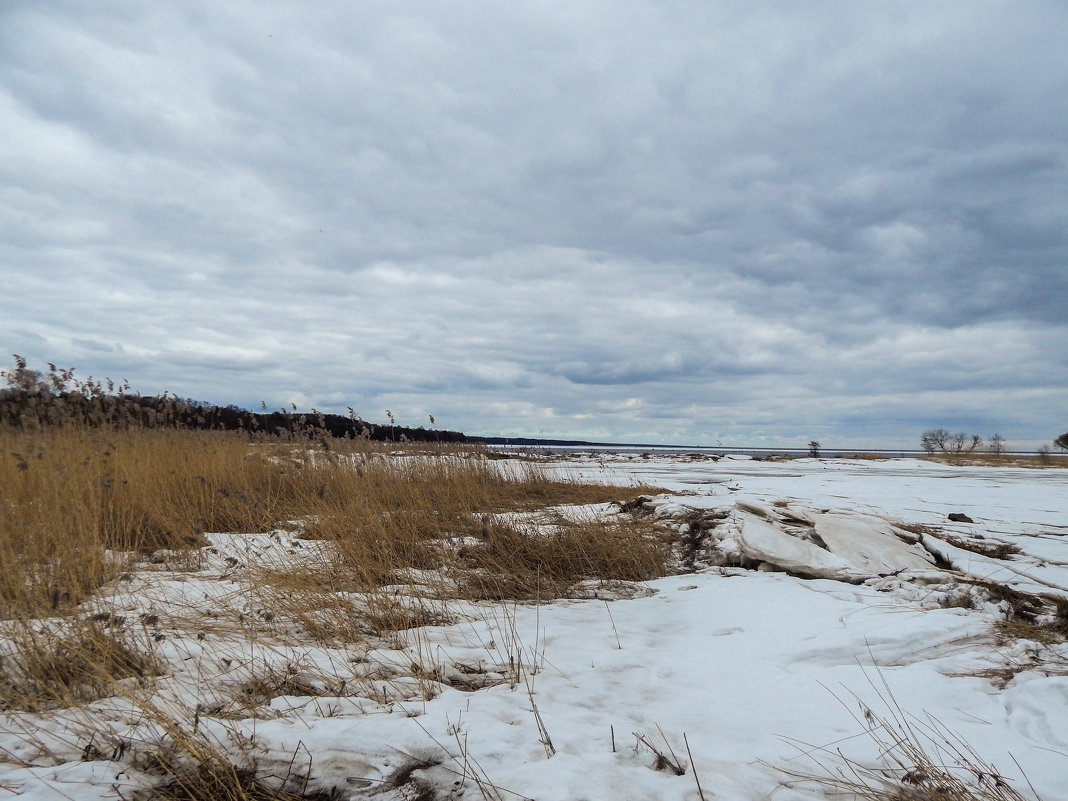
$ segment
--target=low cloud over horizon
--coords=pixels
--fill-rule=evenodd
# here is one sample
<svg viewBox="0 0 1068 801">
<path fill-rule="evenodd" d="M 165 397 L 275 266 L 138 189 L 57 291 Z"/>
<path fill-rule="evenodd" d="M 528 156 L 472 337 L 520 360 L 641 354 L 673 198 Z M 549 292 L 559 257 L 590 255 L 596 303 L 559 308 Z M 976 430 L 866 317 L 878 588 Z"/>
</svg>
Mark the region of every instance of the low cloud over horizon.
<svg viewBox="0 0 1068 801">
<path fill-rule="evenodd" d="M 9 352 L 131 382 L 142 393 L 170 392 L 223 404 L 313 407 L 420 424 L 432 413 L 440 426 L 472 434 L 744 446 L 916 447 L 921 430 L 937 427 L 1005 437 L 1013 447 L 1034 447 L 1068 430 L 1068 60 L 1068 5 L 1048 2 L 726 3 L 583 2 L 562 4 L 320 2 L 42 3 L 15 0 L 0 7 L 0 266 L 0 342 Z"/>
</svg>

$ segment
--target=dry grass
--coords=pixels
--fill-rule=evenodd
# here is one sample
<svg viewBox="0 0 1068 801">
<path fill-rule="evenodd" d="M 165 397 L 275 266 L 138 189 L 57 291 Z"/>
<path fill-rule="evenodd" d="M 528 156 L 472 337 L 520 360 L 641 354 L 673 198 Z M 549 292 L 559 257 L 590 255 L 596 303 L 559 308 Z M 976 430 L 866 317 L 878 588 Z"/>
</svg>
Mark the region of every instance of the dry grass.
<svg viewBox="0 0 1068 801">
<path fill-rule="evenodd" d="M 135 643 L 122 633 L 90 619 L 78 618 L 49 624 L 14 623 L 3 632 L 11 650 L 0 662 L 0 709 L 40 710 L 83 704 L 115 693 L 117 681 L 132 678 L 140 680 L 158 673 L 159 663 L 147 650 L 145 643 Z"/>
<path fill-rule="evenodd" d="M 942 534 L 938 538 L 958 548 L 992 558 L 999 559 L 1007 559 L 1014 555 L 1022 552 L 1020 548 L 1014 544 L 982 538 L 967 538 Z"/>
<path fill-rule="evenodd" d="M 602 502 L 633 496 L 641 489 L 593 485 L 552 477 L 530 464 L 494 465 L 475 451 L 423 445 L 415 455 L 386 454 L 379 445 L 360 441 L 303 444 L 254 442 L 233 433 L 156 429 L 92 430 L 67 427 L 26 433 L 0 429 L 0 563 L 12 567 L 0 573 L 0 619 L 48 613 L 70 608 L 122 571 L 123 561 L 108 554 L 198 547 L 208 531 L 265 531 L 287 520 L 307 520 L 307 534 L 337 542 L 348 582 L 371 588 L 391 581 L 398 567 L 432 568 L 440 564 L 440 552 L 430 544 L 435 538 L 480 532 L 482 514 L 534 509 L 553 504 Z"/>
<path fill-rule="evenodd" d="M 462 597 L 487 600 L 521 599 L 546 600 L 557 597 L 577 581 L 587 578 L 636 581 L 648 580 L 665 574 L 669 553 L 667 545 L 661 540 L 662 530 L 649 521 L 626 518 L 622 520 L 593 520 L 582 522 L 560 522 L 554 530 L 508 525 L 491 527 L 484 542 L 463 548 L 458 555 L 463 572 L 458 591 Z"/>
<path fill-rule="evenodd" d="M 999 646 L 1011 645 L 1021 640 L 1033 643 L 1036 647 L 1008 650 L 1003 664 L 967 675 L 991 679 L 1001 689 L 1018 674 L 1028 670 L 1038 670 L 1047 675 L 1064 675 L 1068 666 L 1068 658 L 1062 646 L 1068 639 L 1068 600 L 1058 597 L 1045 597 L 1021 592 L 993 582 L 976 582 L 975 587 L 989 599 L 1005 603 L 1008 618 L 994 623 L 995 639 Z M 975 603 L 976 595 L 969 593 L 960 597 Z"/>
<path fill-rule="evenodd" d="M 1043 644 L 1053 644 L 1062 643 L 1068 640 L 1068 617 L 1059 616 L 1053 619 L 1041 621 L 1022 619 L 1016 619 L 1005 621 L 999 621 L 996 625 L 996 631 L 1003 640 L 1029 640 Z"/>
<path fill-rule="evenodd" d="M 937 454 L 922 456 L 923 460 L 949 465 L 1038 468 L 1068 468 L 1068 454 L 1048 453 L 1031 455 L 980 453 L 975 453 L 949 454 Z"/>
<path fill-rule="evenodd" d="M 421 636 L 418 628 L 454 622 L 447 606 L 456 598 L 551 600 L 582 579 L 645 581 L 667 573 L 673 534 L 646 515 L 556 513 L 553 508 L 627 502 L 656 489 L 587 483 L 549 472 L 534 462 L 493 460 L 479 447 L 303 438 L 272 439 L 241 433 L 81 421 L 75 416 L 0 426 L 0 613 L 0 709 L 82 716 L 86 722 L 84 759 L 123 759 L 160 777 L 151 797 L 173 801 L 271 801 L 312 796 L 290 776 L 265 784 L 250 751 L 211 742 L 202 725 L 215 708 L 213 727 L 232 715 L 255 717 L 277 695 L 314 695 L 318 690 L 280 656 L 292 641 L 341 649 L 405 648 Z M 277 649 L 280 667 L 267 664 L 204 708 L 165 710 L 152 700 L 169 679 L 153 679 L 167 668 L 162 656 L 177 649 L 212 682 L 221 662 L 229 672 L 233 639 L 253 650 Z M 163 735 L 157 744 L 139 744 L 136 758 L 119 742 L 106 742 L 108 727 L 95 719 L 90 702 L 114 696 L 133 702 Z M 171 597 L 165 587 L 156 600 L 115 579 L 143 576 L 148 569 L 172 588 L 187 578 L 225 581 L 228 589 L 209 607 Z M 280 527 L 299 532 L 302 541 L 276 530 L 269 560 L 223 558 L 204 535 L 211 532 L 269 533 Z M 415 678 L 426 699 L 438 691 L 438 681 L 456 682 L 415 660 L 396 697 L 406 697 Z M 324 681 L 332 694 L 369 691 L 360 684 L 378 668 L 338 663 L 339 684 Z M 499 679 L 475 675 L 472 688 Z M 49 416 L 63 411 L 52 402 Z"/>
<path fill-rule="evenodd" d="M 311 534 L 331 541 L 338 559 L 328 574 L 368 591 L 392 583 L 407 583 L 411 571 L 436 574 L 437 594 L 482 598 L 537 598 L 539 581 L 544 599 L 580 578 L 617 578 L 646 579 L 663 574 L 666 565 L 661 544 L 649 536 L 652 527 L 628 517 L 611 523 L 557 521 L 548 533 L 537 526 L 503 522 L 501 516 L 559 505 L 602 503 L 634 497 L 649 488 L 589 484 L 548 476 L 534 464 L 497 465 L 480 459 L 437 458 L 388 462 L 372 460 L 362 466 L 362 479 L 370 488 L 342 499 L 339 506 L 322 515 L 310 529 Z M 470 543 L 456 550 L 449 544 L 457 537 Z"/>
<path fill-rule="evenodd" d="M 145 552 L 160 548 L 187 548 L 202 545 L 204 531 L 263 531 L 285 517 L 311 513 L 317 508 L 321 486 L 313 475 L 286 460 L 280 446 L 251 446 L 248 441 L 227 433 L 142 429 L 119 431 L 50 429 L 28 434 L 0 429 L 0 562 L 18 567 L 0 574 L 0 618 L 26 611 L 56 610 L 75 603 L 117 573 L 122 565 L 105 552 Z"/>
<path fill-rule="evenodd" d="M 859 714 L 852 713 L 873 747 L 877 760 L 871 761 L 846 756 L 842 751 L 796 743 L 803 756 L 809 760 L 815 769 L 779 768 L 794 784 L 819 786 L 830 797 L 840 797 L 870 801 L 1040 801 L 1032 788 L 1029 795 L 1014 784 L 1026 784 L 1026 777 L 1010 778 L 980 756 L 958 735 L 932 716 L 916 717 L 903 710 L 885 684 L 878 690 L 885 713 L 877 712 L 858 698 Z"/>
<path fill-rule="evenodd" d="M 529 513 L 546 507 L 630 500 L 650 488 L 589 484 L 550 474 L 535 464 L 492 462 L 478 448 L 419 445 L 415 451 L 363 441 L 252 441 L 234 433 L 144 428 L 94 429 L 65 426 L 26 431 L 0 430 L 0 561 L 8 568 L 0 574 L 0 620 L 13 653 L 3 664 L 0 705 L 29 709 L 81 704 L 112 692 L 116 681 L 153 673 L 152 642 L 133 643 L 132 631 L 116 625 L 115 609 L 89 616 L 105 596 L 93 594 L 157 549 L 190 553 L 189 560 L 168 559 L 161 571 L 203 569 L 204 532 L 266 532 L 280 525 L 299 526 L 310 556 L 278 564 L 236 566 L 249 605 L 245 613 L 224 609 L 206 609 L 196 627 L 208 631 L 214 621 L 228 622 L 241 636 L 294 634 L 325 645 L 353 644 L 393 637 L 407 629 L 451 622 L 441 599 L 551 599 L 580 579 L 649 579 L 666 573 L 669 546 L 654 522 L 625 514 L 576 522 L 557 515 L 547 527 L 534 522 Z M 45 616 L 56 622 L 43 629 L 37 622 Z"/>
<path fill-rule="evenodd" d="M 936 526 L 925 524 L 903 522 L 899 522 L 894 524 L 896 528 L 921 536 L 925 535 L 940 538 L 944 536 L 943 530 Z"/>
<path fill-rule="evenodd" d="M 191 769 L 180 773 L 163 785 L 153 788 L 152 797 L 155 801 L 307 801 L 318 798 L 327 801 L 331 798 L 326 794 L 314 794 L 294 793 L 266 784 L 257 778 L 254 770 L 236 766 L 225 759 L 204 760 Z"/>
<path fill-rule="evenodd" d="M 189 721 L 185 710 L 169 709 L 143 699 L 137 701 L 144 717 L 154 723 L 161 735 L 159 741 L 153 744 L 142 743 L 133 759 L 146 772 L 160 776 L 162 781 L 152 787 L 147 797 L 155 801 L 295 801 L 299 799 L 325 801 L 332 797 L 326 793 L 307 793 L 307 773 L 297 775 L 298 756 L 305 756 L 310 767 L 311 755 L 295 755 L 288 775 L 279 777 L 269 784 L 260 778 L 253 745 L 232 729 L 226 733 L 230 742 L 226 747 L 198 728 L 199 712 Z"/>
<path fill-rule="evenodd" d="M 964 537 L 948 533 L 940 527 L 934 525 L 902 522 L 897 522 L 894 527 L 919 536 L 929 536 L 943 541 L 955 547 L 995 559 L 1007 559 L 1016 554 L 1021 553 L 1021 549 L 1014 544 L 996 540 L 987 539 L 979 536 L 969 537 Z"/>
</svg>

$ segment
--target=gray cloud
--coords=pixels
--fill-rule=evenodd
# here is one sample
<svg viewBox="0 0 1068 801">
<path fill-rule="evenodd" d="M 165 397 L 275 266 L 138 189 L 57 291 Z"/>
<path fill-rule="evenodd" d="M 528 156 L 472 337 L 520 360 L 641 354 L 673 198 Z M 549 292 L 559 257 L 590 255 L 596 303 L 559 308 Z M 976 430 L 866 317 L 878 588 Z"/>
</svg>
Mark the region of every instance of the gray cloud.
<svg viewBox="0 0 1068 801">
<path fill-rule="evenodd" d="M 1051 3 L 827 3 L 814 10 L 791 4 L 589 2 L 551 7 L 494 4 L 190 3 L 181 6 L 11 2 L 0 11 L 0 259 L 6 290 L 0 300 L 0 334 L 10 351 L 129 379 L 140 388 L 252 405 L 292 402 L 377 416 L 387 407 L 416 421 L 431 412 L 446 426 L 477 432 L 694 442 L 912 444 L 923 426 L 994 428 L 1021 444 L 1047 440 L 1064 429 L 1065 357 L 1068 77 L 1062 55 L 1068 11 Z"/>
</svg>

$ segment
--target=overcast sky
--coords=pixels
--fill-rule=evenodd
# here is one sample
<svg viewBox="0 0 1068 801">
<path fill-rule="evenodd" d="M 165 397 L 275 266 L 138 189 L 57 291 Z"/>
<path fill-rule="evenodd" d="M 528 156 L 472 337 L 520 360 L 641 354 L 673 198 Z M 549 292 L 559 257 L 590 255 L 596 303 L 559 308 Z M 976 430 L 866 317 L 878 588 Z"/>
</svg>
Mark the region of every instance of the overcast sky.
<svg viewBox="0 0 1068 801">
<path fill-rule="evenodd" d="M 3 0 L 0 17 L 0 346 L 39 367 L 48 360 L 99 377 L 125 378 L 144 395 L 167 391 L 223 404 L 311 407 L 426 424 L 480 434 L 699 444 L 916 447 L 921 430 L 941 425 L 1032 447 L 1068 429 L 1068 2 L 965 0 L 861 3 L 674 0 L 403 2 L 106 2 Z"/>
</svg>

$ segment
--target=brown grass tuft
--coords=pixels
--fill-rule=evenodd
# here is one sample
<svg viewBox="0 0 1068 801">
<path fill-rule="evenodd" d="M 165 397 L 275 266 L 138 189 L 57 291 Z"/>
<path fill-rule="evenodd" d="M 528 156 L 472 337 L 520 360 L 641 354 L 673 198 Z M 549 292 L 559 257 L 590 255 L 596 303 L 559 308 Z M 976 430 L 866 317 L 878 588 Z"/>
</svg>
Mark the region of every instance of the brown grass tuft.
<svg viewBox="0 0 1068 801">
<path fill-rule="evenodd" d="M 161 801 L 315 801 L 319 799 L 326 801 L 332 797 L 324 793 L 310 795 L 293 793 L 266 784 L 257 778 L 254 770 L 241 768 L 223 759 L 203 760 L 192 769 L 181 772 L 165 784 L 153 788 L 152 798 Z"/>
<path fill-rule="evenodd" d="M 459 592 L 463 597 L 488 600 L 519 599 L 549 599 L 558 596 L 574 583 L 587 578 L 634 581 L 648 580 L 665 574 L 669 550 L 656 535 L 661 531 L 651 523 L 627 519 L 618 521 L 597 520 L 566 524 L 552 531 L 516 526 L 494 526 L 484 543 L 464 549 L 460 555 L 461 565 L 466 569 Z"/>
<path fill-rule="evenodd" d="M 1068 638 L 1068 619 L 1060 617 L 1052 620 L 1041 621 L 1022 619 L 999 621 L 996 625 L 996 630 L 1003 639 L 1011 640 L 1024 639 L 1045 644 L 1053 644 L 1065 642 Z"/>
<path fill-rule="evenodd" d="M 1022 552 L 1020 548 L 1014 544 L 980 538 L 966 538 L 943 534 L 935 535 L 955 547 L 995 559 L 1007 559 L 1014 555 Z"/>
<path fill-rule="evenodd" d="M 159 667 L 158 660 L 145 650 L 133 644 L 119 632 L 106 630 L 102 624 L 89 620 L 78 619 L 51 625 L 17 624 L 4 633 L 15 650 L 0 661 L 0 708 L 33 711 L 83 704 L 115 693 L 115 681 L 130 678 L 142 679 L 157 674 Z"/>
<path fill-rule="evenodd" d="M 958 735 L 929 714 L 922 718 L 906 713 L 886 687 L 880 699 L 886 707 L 886 713 L 877 712 L 858 698 L 859 710 L 854 717 L 877 754 L 877 761 L 854 759 L 843 754 L 842 750 L 797 743 L 801 755 L 812 761 L 813 770 L 778 768 L 791 780 L 788 784 L 819 786 L 829 797 L 842 797 L 867 801 L 1041 801 L 1030 787 L 1031 795 L 1014 786 L 1022 780 L 1008 777 L 979 755 Z"/>
</svg>

